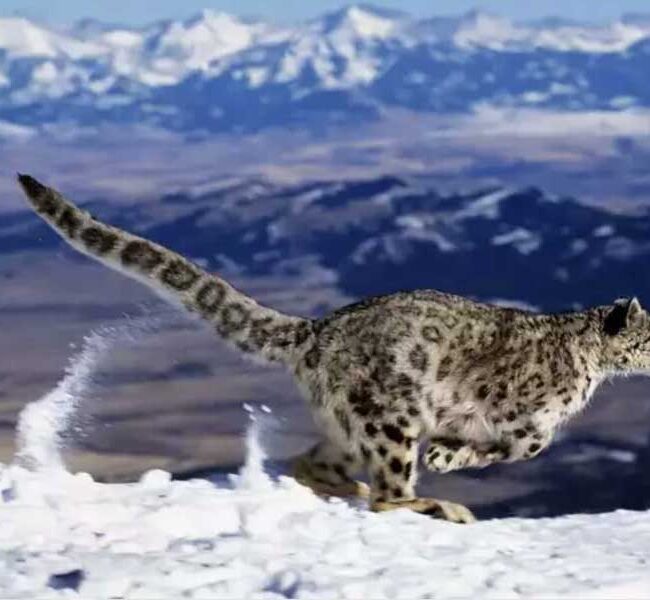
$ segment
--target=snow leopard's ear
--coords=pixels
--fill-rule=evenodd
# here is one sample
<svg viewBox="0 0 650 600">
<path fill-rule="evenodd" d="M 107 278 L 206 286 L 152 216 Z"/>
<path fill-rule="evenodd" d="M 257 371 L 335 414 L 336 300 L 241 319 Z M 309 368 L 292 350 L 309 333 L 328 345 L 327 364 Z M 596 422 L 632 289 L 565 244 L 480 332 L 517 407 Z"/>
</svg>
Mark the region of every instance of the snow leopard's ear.
<svg viewBox="0 0 650 600">
<path fill-rule="evenodd" d="M 629 299 L 622 298 L 615 301 L 613 306 L 606 315 L 603 326 L 604 332 L 608 335 L 616 335 L 625 330 L 631 328 L 644 322 L 645 318 L 645 313 L 637 297 Z"/>
</svg>

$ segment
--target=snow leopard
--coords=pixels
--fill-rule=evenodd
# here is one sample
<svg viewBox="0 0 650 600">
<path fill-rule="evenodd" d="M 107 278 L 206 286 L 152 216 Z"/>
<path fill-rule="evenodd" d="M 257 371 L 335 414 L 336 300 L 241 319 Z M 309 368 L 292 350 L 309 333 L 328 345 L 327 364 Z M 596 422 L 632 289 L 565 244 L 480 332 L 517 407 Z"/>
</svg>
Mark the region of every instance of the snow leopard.
<svg viewBox="0 0 650 600">
<path fill-rule="evenodd" d="M 322 495 L 358 497 L 368 501 L 373 512 L 404 508 L 457 523 L 474 522 L 473 512 L 461 504 L 415 495 L 419 464 L 437 473 L 531 459 L 548 447 L 559 427 L 586 406 L 599 383 L 614 375 L 649 372 L 650 368 L 650 319 L 637 298 L 620 298 L 609 304 L 572 312 L 544 314 L 497 306 L 434 290 L 406 291 L 365 299 L 315 319 L 285 314 L 260 304 L 225 281 L 170 249 L 102 222 L 30 176 L 17 175 L 32 208 L 73 248 L 143 283 L 206 321 L 213 331 L 241 351 L 285 366 L 294 378 L 310 408 L 323 438 L 293 462 L 295 479 Z M 366 473 L 368 484 L 354 478 L 360 473 Z"/>
</svg>

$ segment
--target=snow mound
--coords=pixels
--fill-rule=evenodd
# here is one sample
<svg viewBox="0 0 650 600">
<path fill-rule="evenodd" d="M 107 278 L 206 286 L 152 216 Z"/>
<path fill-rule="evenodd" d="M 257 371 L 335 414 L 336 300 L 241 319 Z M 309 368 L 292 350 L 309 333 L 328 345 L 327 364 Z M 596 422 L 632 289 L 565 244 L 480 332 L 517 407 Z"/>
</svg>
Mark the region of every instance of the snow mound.
<svg viewBox="0 0 650 600">
<path fill-rule="evenodd" d="M 1 470 L 0 537 L 0 590 L 3 596 L 26 598 L 64 597 L 72 586 L 83 597 L 166 598 L 186 596 L 196 598 L 422 598 L 434 596 L 442 598 L 607 597 L 607 590 L 624 590 L 627 599 L 648 590 L 648 550 L 650 546 L 650 514 L 619 511 L 611 514 L 539 520 L 508 519 L 462 526 L 436 521 L 402 510 L 387 514 L 374 514 L 341 501 L 324 501 L 286 476 L 254 486 L 250 478 L 215 484 L 205 480 L 173 481 L 162 471 L 148 472 L 137 484 L 109 485 L 96 483 L 87 475 L 33 473 L 15 465 Z"/>
<path fill-rule="evenodd" d="M 20 420 L 19 461 L 0 468 L 0 596 L 15 598 L 307 598 L 489 598 L 548 597 L 601 598 L 619 596 L 644 599 L 650 589 L 648 570 L 650 543 L 650 513 L 618 512 L 594 516 L 581 515 L 539 520 L 510 519 L 459 526 L 401 510 L 380 515 L 337 499 L 325 501 L 287 476 L 272 477 L 264 470 L 264 450 L 258 436 L 262 413 L 254 415 L 248 435 L 248 458 L 240 473 L 216 480 L 173 481 L 170 474 L 159 470 L 149 471 L 135 484 L 97 484 L 89 474 L 67 472 L 59 455 L 61 435 L 80 400 L 87 395 L 93 371 L 107 352 L 142 329 L 128 327 L 91 335 L 55 391 L 26 409 Z"/>
</svg>

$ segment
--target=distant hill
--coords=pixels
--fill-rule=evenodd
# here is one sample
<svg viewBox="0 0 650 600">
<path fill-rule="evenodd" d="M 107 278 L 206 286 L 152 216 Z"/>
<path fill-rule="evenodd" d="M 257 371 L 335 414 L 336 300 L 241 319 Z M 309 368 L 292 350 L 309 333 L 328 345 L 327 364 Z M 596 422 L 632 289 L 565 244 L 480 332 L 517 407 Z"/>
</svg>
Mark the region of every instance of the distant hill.
<svg viewBox="0 0 650 600">
<path fill-rule="evenodd" d="M 165 196 L 159 202 L 142 204 L 127 211 L 105 202 L 89 207 L 103 219 L 123 226 L 169 246 L 211 268 L 254 276 L 291 275 L 336 285 L 349 296 L 358 297 L 416 288 L 434 288 L 484 299 L 500 299 L 548 309 L 561 309 L 613 301 L 612 294 L 636 294 L 650 302 L 650 280 L 645 274 L 650 258 L 650 213 L 631 216 L 581 204 L 574 199 L 550 197 L 538 189 L 490 189 L 447 196 L 414 181 L 391 176 L 363 181 L 346 181 L 287 186 L 275 185 L 263 180 L 221 180 L 199 190 Z M 0 253 L 59 245 L 58 239 L 30 215 L 22 213 L 5 218 L 0 226 Z"/>
</svg>

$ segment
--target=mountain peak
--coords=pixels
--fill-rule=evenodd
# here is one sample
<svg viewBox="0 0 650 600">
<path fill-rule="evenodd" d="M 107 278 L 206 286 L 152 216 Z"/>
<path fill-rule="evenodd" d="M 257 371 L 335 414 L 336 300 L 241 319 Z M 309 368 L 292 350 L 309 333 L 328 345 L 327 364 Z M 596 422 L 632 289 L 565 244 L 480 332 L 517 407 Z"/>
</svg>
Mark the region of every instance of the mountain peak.
<svg viewBox="0 0 650 600">
<path fill-rule="evenodd" d="M 476 28 L 488 26 L 495 23 L 502 24 L 511 24 L 511 22 L 508 18 L 498 14 L 479 9 L 473 9 L 462 14 L 458 19 L 458 24 L 459 28 Z"/>
<path fill-rule="evenodd" d="M 222 26 L 226 24 L 230 24 L 247 25 L 248 23 L 243 19 L 233 14 L 212 9 L 203 9 L 185 21 L 185 26 L 189 28 L 205 25 L 210 26 Z"/>
<path fill-rule="evenodd" d="M 401 13 L 376 8 L 366 4 L 355 4 L 343 8 L 335 12 L 327 14 L 321 19 L 323 26 L 323 32 L 328 33 L 344 30 L 352 33 L 359 37 L 372 38 L 384 38 L 390 36 L 395 30 L 398 20 L 404 17 Z"/>
<path fill-rule="evenodd" d="M 506 18 L 488 12 L 477 10 L 471 10 L 459 19 L 458 28 L 453 40 L 461 47 L 472 46 L 479 46 L 495 48 L 503 48 L 511 41 L 521 37 L 522 33 Z"/>
<path fill-rule="evenodd" d="M 148 45 L 157 57 L 168 61 L 172 59 L 179 63 L 178 68 L 179 72 L 184 72 L 188 69 L 206 69 L 212 61 L 247 48 L 252 42 L 260 26 L 254 23 L 249 23 L 233 15 L 223 12 L 206 9 L 184 22 L 171 22 L 165 25 L 154 41 Z"/>
</svg>

